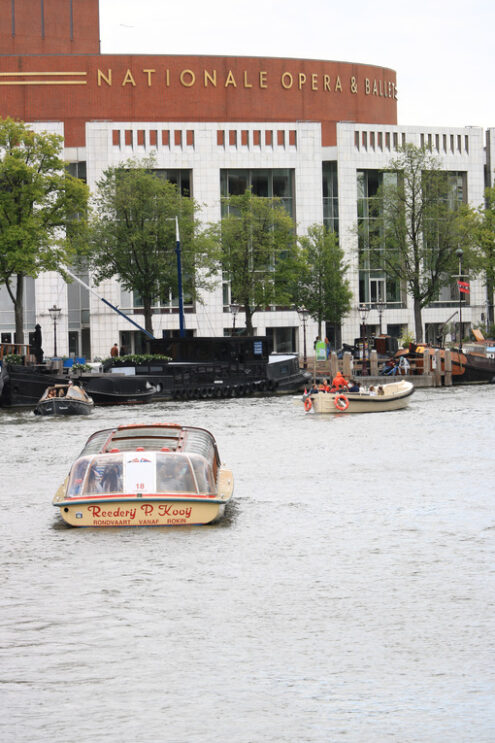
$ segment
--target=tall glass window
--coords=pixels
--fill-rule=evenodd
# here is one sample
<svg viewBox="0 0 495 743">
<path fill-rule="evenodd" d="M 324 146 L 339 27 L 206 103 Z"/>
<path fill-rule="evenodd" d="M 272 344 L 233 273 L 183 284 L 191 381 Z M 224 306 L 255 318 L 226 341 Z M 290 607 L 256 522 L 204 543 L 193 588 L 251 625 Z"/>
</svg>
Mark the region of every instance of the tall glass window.
<svg viewBox="0 0 495 743">
<path fill-rule="evenodd" d="M 338 202 L 338 189 L 337 162 L 331 161 L 323 162 L 322 174 L 323 184 L 323 214 L 324 224 L 328 229 L 338 233 L 339 229 Z"/>
<path fill-rule="evenodd" d="M 400 284 L 398 280 L 386 274 L 383 267 L 383 260 L 380 254 L 380 250 L 370 250 L 371 243 L 379 244 L 380 230 L 380 217 L 378 205 L 378 196 L 380 187 L 390 181 L 397 181 L 397 173 L 386 173 L 376 170 L 357 170 L 357 194 L 358 240 L 360 264 L 359 293 L 359 301 L 369 303 L 385 302 L 389 305 L 399 306 L 401 302 Z"/>
</svg>

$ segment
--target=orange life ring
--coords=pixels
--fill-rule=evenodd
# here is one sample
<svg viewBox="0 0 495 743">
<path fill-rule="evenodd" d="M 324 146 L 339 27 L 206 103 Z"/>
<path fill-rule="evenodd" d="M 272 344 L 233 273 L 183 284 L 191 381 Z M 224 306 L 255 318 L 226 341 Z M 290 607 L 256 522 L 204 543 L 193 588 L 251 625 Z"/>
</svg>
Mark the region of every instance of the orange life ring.
<svg viewBox="0 0 495 743">
<path fill-rule="evenodd" d="M 310 397 L 307 397 L 304 401 L 304 407 L 306 412 L 308 412 L 312 407 L 312 402 Z"/>
<path fill-rule="evenodd" d="M 348 407 L 349 405 L 349 401 L 347 397 L 343 394 L 339 394 L 335 396 L 334 400 L 334 404 L 337 409 L 341 411 L 345 411 Z"/>
</svg>

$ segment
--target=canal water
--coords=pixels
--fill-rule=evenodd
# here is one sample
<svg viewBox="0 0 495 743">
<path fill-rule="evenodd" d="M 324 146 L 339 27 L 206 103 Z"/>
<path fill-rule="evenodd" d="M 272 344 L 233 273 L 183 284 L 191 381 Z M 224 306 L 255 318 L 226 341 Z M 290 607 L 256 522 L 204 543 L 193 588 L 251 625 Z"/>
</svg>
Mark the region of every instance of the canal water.
<svg viewBox="0 0 495 743">
<path fill-rule="evenodd" d="M 0 412 L 1 478 L 1 632 L 0 739 L 6 743 L 319 743 L 493 743 L 495 737 L 494 425 L 495 386 L 417 390 L 407 410 L 373 415 L 314 416 L 292 397 L 155 404 L 141 407 L 97 408 L 92 416 L 79 419 L 41 419 L 28 412 Z M 202 527 L 114 529 L 76 529 L 65 526 L 50 501 L 90 432 L 118 423 L 162 420 L 205 426 L 216 435 L 222 460 L 235 471 L 235 496 L 220 524 Z"/>
</svg>

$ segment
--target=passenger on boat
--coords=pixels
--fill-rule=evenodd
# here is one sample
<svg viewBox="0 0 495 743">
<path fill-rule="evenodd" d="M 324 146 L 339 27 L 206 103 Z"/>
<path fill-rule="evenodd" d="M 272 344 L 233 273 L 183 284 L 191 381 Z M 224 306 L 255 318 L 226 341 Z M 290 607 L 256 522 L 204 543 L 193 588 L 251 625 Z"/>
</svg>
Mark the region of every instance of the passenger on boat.
<svg viewBox="0 0 495 743">
<path fill-rule="evenodd" d="M 351 379 L 348 384 L 348 391 L 351 392 L 360 392 L 360 383 L 356 382 L 356 380 Z"/>
<path fill-rule="evenodd" d="M 328 383 L 328 380 L 324 378 L 318 388 L 318 390 L 324 392 L 328 392 L 330 391 L 330 387 Z"/>
<path fill-rule="evenodd" d="M 377 392 L 374 386 L 370 386 L 369 389 L 369 394 L 373 396 L 377 394 Z"/>
<path fill-rule="evenodd" d="M 188 462 L 180 457 L 167 456 L 167 457 L 158 459 L 157 466 L 157 488 L 159 492 L 195 492 L 194 479 L 190 470 Z"/>
<path fill-rule="evenodd" d="M 345 378 L 339 370 L 332 381 L 332 385 L 331 390 L 333 392 L 344 390 L 346 390 L 348 386 Z"/>
<path fill-rule="evenodd" d="M 377 394 L 379 395 L 383 395 L 385 394 L 384 391 L 383 386 L 379 385 L 377 390 Z"/>
<path fill-rule="evenodd" d="M 122 492 L 122 465 L 118 463 L 115 463 L 105 468 L 102 478 L 101 483 L 102 492 Z"/>
<path fill-rule="evenodd" d="M 52 388 L 48 391 L 47 398 L 54 398 L 57 396 L 56 391 L 56 390 Z"/>
</svg>

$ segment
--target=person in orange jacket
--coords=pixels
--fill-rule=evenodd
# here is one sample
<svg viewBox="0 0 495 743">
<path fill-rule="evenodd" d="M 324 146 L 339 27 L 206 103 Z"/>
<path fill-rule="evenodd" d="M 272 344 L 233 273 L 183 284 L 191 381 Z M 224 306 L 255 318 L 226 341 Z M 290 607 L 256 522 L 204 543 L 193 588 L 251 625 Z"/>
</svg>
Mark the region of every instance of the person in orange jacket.
<svg viewBox="0 0 495 743">
<path fill-rule="evenodd" d="M 332 391 L 339 391 L 346 390 L 348 385 L 346 380 L 342 373 L 339 370 L 332 381 Z"/>
</svg>

